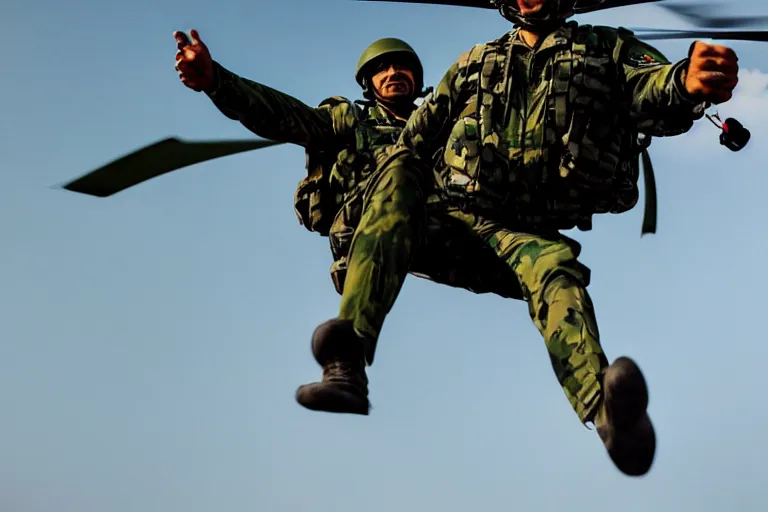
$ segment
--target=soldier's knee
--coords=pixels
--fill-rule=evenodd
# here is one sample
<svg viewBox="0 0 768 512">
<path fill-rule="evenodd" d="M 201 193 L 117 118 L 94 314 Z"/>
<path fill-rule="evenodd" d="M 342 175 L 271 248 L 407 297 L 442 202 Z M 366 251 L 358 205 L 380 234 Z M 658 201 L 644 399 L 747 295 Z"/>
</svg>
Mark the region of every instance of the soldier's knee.
<svg viewBox="0 0 768 512">
<path fill-rule="evenodd" d="M 376 158 L 376 164 L 377 174 L 390 174 L 395 170 L 409 167 L 413 163 L 412 152 L 403 146 L 392 145 L 385 148 Z"/>
<path fill-rule="evenodd" d="M 540 286 L 543 294 L 547 294 L 554 287 L 558 289 L 577 289 L 586 290 L 589 284 L 590 278 L 590 270 L 584 265 L 575 259 L 563 260 L 559 261 L 551 267 L 542 269 L 541 274 Z"/>
<path fill-rule="evenodd" d="M 422 183 L 409 167 L 394 165 L 384 169 L 370 188 L 365 207 L 366 210 L 372 209 L 387 214 L 424 217 L 425 213 L 425 197 Z"/>
<path fill-rule="evenodd" d="M 527 241 L 515 250 L 510 262 L 516 271 L 521 274 L 542 274 L 551 272 L 560 267 L 566 267 L 576 260 L 576 255 L 570 246 L 562 241 L 541 239 L 537 237 Z"/>
<path fill-rule="evenodd" d="M 434 181 L 431 170 L 427 165 L 414 155 L 412 151 L 403 146 L 394 145 L 386 148 L 382 155 L 377 158 L 377 173 L 382 176 L 389 176 L 400 181 L 414 182 L 418 184 L 419 189 L 427 189 Z"/>
<path fill-rule="evenodd" d="M 397 144 L 386 146 L 377 158 L 377 163 L 379 167 L 384 167 L 398 163 L 411 162 L 413 158 L 413 152 L 405 146 Z"/>
<path fill-rule="evenodd" d="M 519 249 L 512 263 L 516 273 L 522 282 L 527 282 L 527 288 L 542 291 L 557 279 L 565 285 L 564 279 L 570 285 L 584 287 L 588 286 L 590 279 L 590 270 L 584 265 L 578 261 L 578 248 L 564 240 L 532 240 Z"/>
</svg>

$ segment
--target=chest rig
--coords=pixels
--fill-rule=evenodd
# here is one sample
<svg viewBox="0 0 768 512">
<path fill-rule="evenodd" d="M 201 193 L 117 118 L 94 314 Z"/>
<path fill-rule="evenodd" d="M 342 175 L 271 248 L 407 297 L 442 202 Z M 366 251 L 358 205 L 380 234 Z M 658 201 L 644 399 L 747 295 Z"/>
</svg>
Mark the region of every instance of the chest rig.
<svg viewBox="0 0 768 512">
<path fill-rule="evenodd" d="M 591 229 L 591 215 L 609 212 L 618 213 L 631 209 L 637 202 L 638 156 L 642 148 L 638 146 L 637 133 L 630 133 L 626 119 L 628 110 L 620 79 L 621 69 L 613 57 L 617 31 L 569 23 L 542 41 L 533 62 L 544 64 L 534 68 L 546 85 L 541 146 L 515 153 L 503 135 L 509 120 L 510 98 L 514 85 L 515 31 L 493 42 L 476 46 L 468 56 L 465 80 L 466 106 L 452 132 L 445 152 L 448 176 L 444 183 L 451 196 L 461 196 L 468 204 L 502 210 L 516 222 L 540 224 L 559 229 Z"/>
<path fill-rule="evenodd" d="M 327 108 L 333 121 L 336 140 L 322 148 L 309 148 L 305 151 L 307 176 L 298 183 L 294 198 L 294 209 L 300 224 L 322 236 L 328 236 L 331 224 L 340 206 L 351 196 L 359 191 L 376 168 L 376 158 L 384 148 L 396 142 L 405 124 L 390 116 L 374 103 L 366 102 L 352 102 L 342 97 L 332 97 L 322 102 L 319 108 Z"/>
</svg>

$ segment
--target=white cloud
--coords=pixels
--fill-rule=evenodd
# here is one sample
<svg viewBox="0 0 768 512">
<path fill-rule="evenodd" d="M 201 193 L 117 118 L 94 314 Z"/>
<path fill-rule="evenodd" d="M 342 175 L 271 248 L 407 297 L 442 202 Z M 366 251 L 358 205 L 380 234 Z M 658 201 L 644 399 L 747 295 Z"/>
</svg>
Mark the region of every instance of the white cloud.
<svg viewBox="0 0 768 512">
<path fill-rule="evenodd" d="M 732 99 L 718 108 L 724 117 L 737 117 L 745 124 L 759 129 L 764 134 L 768 136 L 768 74 L 756 69 L 741 69 L 739 75 L 739 81 Z"/>
<path fill-rule="evenodd" d="M 756 69 L 751 70 L 747 69 L 740 72 L 740 82 L 736 89 L 739 90 L 739 94 L 764 97 L 768 97 L 768 74 Z"/>
</svg>

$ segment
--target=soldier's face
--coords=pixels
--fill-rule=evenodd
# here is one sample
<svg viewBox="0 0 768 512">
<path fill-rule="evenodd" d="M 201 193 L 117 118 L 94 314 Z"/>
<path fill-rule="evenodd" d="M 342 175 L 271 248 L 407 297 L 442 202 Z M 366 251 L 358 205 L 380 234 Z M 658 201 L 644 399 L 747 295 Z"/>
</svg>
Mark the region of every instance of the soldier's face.
<svg viewBox="0 0 768 512">
<path fill-rule="evenodd" d="M 529 15 L 538 11 L 542 9 L 547 0 L 516 0 L 521 15 Z"/>
<path fill-rule="evenodd" d="M 371 78 L 372 85 L 378 96 L 386 100 L 390 100 L 405 97 L 409 97 L 414 94 L 415 82 L 414 73 L 406 66 L 394 63 L 384 63 L 377 68 Z"/>
</svg>

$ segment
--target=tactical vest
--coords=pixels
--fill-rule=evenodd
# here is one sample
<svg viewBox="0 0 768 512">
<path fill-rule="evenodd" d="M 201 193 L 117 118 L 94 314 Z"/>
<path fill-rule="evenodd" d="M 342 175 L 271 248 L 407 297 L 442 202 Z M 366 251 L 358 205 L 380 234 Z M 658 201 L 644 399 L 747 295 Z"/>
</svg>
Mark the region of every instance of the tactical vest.
<svg viewBox="0 0 768 512">
<path fill-rule="evenodd" d="M 541 150 L 543 166 L 531 169 L 511 162 L 504 136 L 512 76 L 515 31 L 489 43 L 475 46 L 468 56 L 465 79 L 467 92 L 471 96 L 452 131 L 446 148 L 443 186 L 448 195 L 474 206 L 503 210 L 507 218 L 518 222 L 560 229 L 591 229 L 591 216 L 598 213 L 621 213 L 634 207 L 638 200 L 639 154 L 651 141 L 647 136 L 644 144 L 627 121 L 628 107 L 623 89 L 619 87 L 621 68 L 614 60 L 613 53 L 616 41 L 609 41 L 605 31 L 573 22 L 558 30 L 542 51 L 549 52 L 542 77 L 547 81 L 544 146 Z"/>
<path fill-rule="evenodd" d="M 374 104 L 367 102 L 351 102 L 341 97 L 331 97 L 321 103 L 320 107 L 329 107 L 339 142 L 328 147 L 307 149 L 305 153 L 307 174 L 298 184 L 294 199 L 294 209 L 300 224 L 322 236 L 327 236 L 337 211 L 349 196 L 359 191 L 376 168 L 376 159 L 380 151 L 396 142 L 405 123 L 391 120 Z"/>
</svg>

